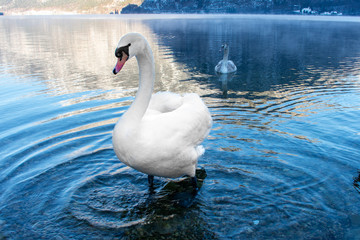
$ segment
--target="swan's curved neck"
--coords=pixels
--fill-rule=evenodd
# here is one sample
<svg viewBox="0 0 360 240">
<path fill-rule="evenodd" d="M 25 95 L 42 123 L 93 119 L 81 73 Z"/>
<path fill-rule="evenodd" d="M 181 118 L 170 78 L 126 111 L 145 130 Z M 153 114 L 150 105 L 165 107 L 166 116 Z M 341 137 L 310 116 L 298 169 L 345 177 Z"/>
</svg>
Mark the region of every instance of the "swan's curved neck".
<svg viewBox="0 0 360 240">
<path fill-rule="evenodd" d="M 140 53 L 135 56 L 137 60 L 139 68 L 139 87 L 135 99 L 130 107 L 127 112 L 123 115 L 123 119 L 130 119 L 134 124 L 140 121 L 144 115 L 147 109 L 152 95 L 155 77 L 155 68 L 153 55 L 150 46 L 146 42 L 144 50 Z"/>
<path fill-rule="evenodd" d="M 228 47 L 224 49 L 224 53 L 223 60 L 226 61 L 228 60 L 229 52 L 229 47 Z"/>
</svg>

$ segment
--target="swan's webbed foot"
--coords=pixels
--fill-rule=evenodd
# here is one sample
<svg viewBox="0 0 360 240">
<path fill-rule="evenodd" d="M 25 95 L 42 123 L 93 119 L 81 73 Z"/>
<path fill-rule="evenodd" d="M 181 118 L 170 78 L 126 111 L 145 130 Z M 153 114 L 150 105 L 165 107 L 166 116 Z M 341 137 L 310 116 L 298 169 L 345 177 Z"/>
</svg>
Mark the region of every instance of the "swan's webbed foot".
<svg viewBox="0 0 360 240">
<path fill-rule="evenodd" d="M 154 176 L 152 175 L 148 175 L 148 181 L 150 190 L 151 189 L 153 189 Z"/>
</svg>

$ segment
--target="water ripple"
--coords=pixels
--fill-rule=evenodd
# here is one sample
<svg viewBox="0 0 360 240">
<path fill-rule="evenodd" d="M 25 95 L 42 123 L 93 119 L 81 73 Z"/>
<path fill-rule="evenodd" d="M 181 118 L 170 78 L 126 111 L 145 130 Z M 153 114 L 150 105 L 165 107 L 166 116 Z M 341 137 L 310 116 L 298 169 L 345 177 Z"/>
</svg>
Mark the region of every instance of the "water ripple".
<svg viewBox="0 0 360 240">
<path fill-rule="evenodd" d="M 216 16 L 199 16 L 189 19 L 152 19 L 107 17 L 6 17 L 0 21 L 0 73 L 1 109 L 0 128 L 0 239 L 217 239 L 355 239 L 360 228 L 359 213 L 359 116 L 360 104 L 358 23 L 332 21 L 330 25 L 323 21 L 303 21 L 297 18 L 289 22 L 270 17 L 265 21 L 253 16 L 240 17 L 235 15 L 230 17 Z M 210 136 L 203 142 L 206 152 L 200 159 L 197 174 L 200 190 L 194 197 L 189 178 L 169 179 L 155 178 L 155 190 L 149 191 L 147 184 L 147 176 L 124 165 L 117 159 L 112 146 L 111 133 L 117 119 L 126 111 L 133 100 L 137 87 L 138 68 L 135 60 L 127 62 L 126 71 L 114 77 L 111 72 L 114 62 L 113 50 L 120 36 L 129 30 L 141 32 L 148 38 L 156 60 L 156 91 L 197 92 L 210 108 L 214 123 Z M 214 66 L 221 57 L 217 49 L 226 41 L 232 46 L 231 58 L 239 68 L 233 75 L 219 76 L 214 73 Z"/>
</svg>

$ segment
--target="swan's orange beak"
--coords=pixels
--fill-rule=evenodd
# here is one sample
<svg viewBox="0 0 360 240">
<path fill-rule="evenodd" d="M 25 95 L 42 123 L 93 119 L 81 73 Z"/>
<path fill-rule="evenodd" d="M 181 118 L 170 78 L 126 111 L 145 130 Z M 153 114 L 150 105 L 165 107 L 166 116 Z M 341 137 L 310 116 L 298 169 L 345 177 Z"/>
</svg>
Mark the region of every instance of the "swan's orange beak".
<svg viewBox="0 0 360 240">
<path fill-rule="evenodd" d="M 113 73 L 116 74 L 121 70 L 128 58 L 128 56 L 123 52 L 122 54 L 122 58 L 118 58 L 117 61 L 116 65 L 113 70 Z"/>
</svg>

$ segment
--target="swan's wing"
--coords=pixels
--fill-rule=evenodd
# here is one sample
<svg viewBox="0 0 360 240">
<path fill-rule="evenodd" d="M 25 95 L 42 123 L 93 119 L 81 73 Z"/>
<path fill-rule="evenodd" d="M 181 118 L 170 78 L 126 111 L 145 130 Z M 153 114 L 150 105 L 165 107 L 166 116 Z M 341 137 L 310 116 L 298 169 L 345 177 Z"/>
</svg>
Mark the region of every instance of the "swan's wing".
<svg viewBox="0 0 360 240">
<path fill-rule="evenodd" d="M 229 60 L 227 65 L 228 69 L 229 72 L 233 72 L 237 70 L 237 68 L 235 64 L 234 65 L 233 61 Z"/>
<path fill-rule="evenodd" d="M 170 92 L 159 92 L 155 94 L 154 94 L 151 99 L 148 108 L 148 110 L 153 111 L 157 111 L 161 113 L 170 112 L 174 110 L 179 108 L 183 103 L 183 97 L 178 94 Z"/>
<path fill-rule="evenodd" d="M 174 109 L 170 112 L 147 111 L 142 121 L 141 128 L 142 136 L 145 141 L 156 141 L 160 144 L 176 147 L 190 146 L 194 147 L 200 144 L 209 133 L 212 123 L 211 116 L 207 107 L 206 106 L 197 94 L 187 94 L 182 97 L 182 103 L 178 108 Z"/>
<path fill-rule="evenodd" d="M 219 61 L 219 62 L 215 67 L 215 71 L 217 72 L 221 72 L 221 68 L 223 60 Z"/>
<path fill-rule="evenodd" d="M 225 73 L 229 73 L 234 72 L 238 69 L 237 68 L 234 63 L 230 60 L 229 60 L 225 62 L 223 61 L 225 60 L 221 60 L 218 64 L 219 65 L 216 65 L 215 70 L 216 72 Z"/>
</svg>

